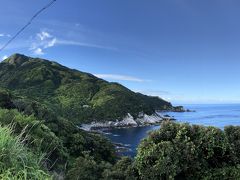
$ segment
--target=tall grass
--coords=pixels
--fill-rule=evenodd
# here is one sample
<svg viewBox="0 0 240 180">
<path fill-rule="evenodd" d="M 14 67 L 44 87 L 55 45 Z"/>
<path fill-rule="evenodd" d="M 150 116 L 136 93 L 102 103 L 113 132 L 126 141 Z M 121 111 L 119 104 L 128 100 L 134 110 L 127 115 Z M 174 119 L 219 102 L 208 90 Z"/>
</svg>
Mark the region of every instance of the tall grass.
<svg viewBox="0 0 240 180">
<path fill-rule="evenodd" d="M 38 156 L 33 153 L 26 147 L 24 145 L 25 138 L 21 135 L 25 133 L 23 132 L 17 136 L 13 136 L 13 130 L 12 126 L 6 126 L 8 127 L 0 126 L 0 179 L 6 180 L 8 179 L 15 180 L 21 179 L 25 180 L 30 179 L 32 180 L 37 179 L 35 180 L 44 179 L 51 179 L 51 178 L 47 173 L 42 170 L 41 164 L 43 157 L 38 155 Z"/>
</svg>

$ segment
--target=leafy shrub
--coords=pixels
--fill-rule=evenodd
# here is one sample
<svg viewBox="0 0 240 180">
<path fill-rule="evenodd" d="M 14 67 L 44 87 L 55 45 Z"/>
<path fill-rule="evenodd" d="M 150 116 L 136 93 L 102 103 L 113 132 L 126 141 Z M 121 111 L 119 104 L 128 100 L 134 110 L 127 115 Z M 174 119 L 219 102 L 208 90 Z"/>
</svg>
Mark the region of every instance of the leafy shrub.
<svg viewBox="0 0 240 180">
<path fill-rule="evenodd" d="M 224 129 L 224 131 L 226 135 L 231 146 L 232 150 L 234 153 L 232 159 L 234 159 L 234 162 L 238 164 L 240 164 L 240 127 L 238 126 L 226 126 Z"/>
<path fill-rule="evenodd" d="M 76 132 L 78 133 L 73 133 L 69 135 L 65 145 L 67 148 L 68 146 L 69 154 L 74 157 L 82 156 L 84 151 L 88 151 L 90 155 L 94 157 L 97 161 L 102 161 L 100 160 L 106 161 L 112 163 L 114 163 L 116 159 L 116 155 L 113 144 L 106 138 L 98 134 L 89 133 L 83 132 Z"/>
<path fill-rule="evenodd" d="M 140 177 L 143 179 L 199 179 L 208 179 L 220 177 L 225 178 L 240 179 L 239 168 L 239 142 L 240 138 L 239 133 L 239 127 L 231 127 L 225 128 L 225 132 L 215 127 L 208 127 L 185 124 L 180 124 L 169 122 L 164 122 L 159 130 L 153 132 L 145 139 L 141 143 L 138 148 L 138 151 L 135 163 Z"/>
<path fill-rule="evenodd" d="M 203 178 L 201 179 L 208 180 L 221 180 L 219 179 L 224 180 L 235 179 L 239 179 L 240 177 L 240 167 L 239 165 L 237 166 L 232 166 L 221 168 L 216 169 L 212 169 L 208 171 L 206 171 L 202 176 Z"/>
<path fill-rule="evenodd" d="M 87 153 L 82 157 L 80 157 L 76 159 L 74 163 L 72 168 L 68 171 L 66 178 L 68 180 L 81 180 L 79 179 L 86 180 L 98 180 L 103 178 L 102 174 L 105 169 L 109 169 L 111 166 L 112 165 L 104 161 L 99 162 L 97 161 L 91 156 Z"/>
<path fill-rule="evenodd" d="M 13 108 L 14 106 L 11 100 L 11 96 L 10 92 L 4 89 L 0 88 L 0 107 L 5 108 Z"/>
<path fill-rule="evenodd" d="M 121 159 L 117 161 L 117 163 L 110 168 L 105 170 L 103 173 L 103 179 L 106 180 L 137 180 L 137 173 L 135 168 L 134 170 L 133 161 L 131 158 L 127 157 L 122 157 Z"/>
</svg>

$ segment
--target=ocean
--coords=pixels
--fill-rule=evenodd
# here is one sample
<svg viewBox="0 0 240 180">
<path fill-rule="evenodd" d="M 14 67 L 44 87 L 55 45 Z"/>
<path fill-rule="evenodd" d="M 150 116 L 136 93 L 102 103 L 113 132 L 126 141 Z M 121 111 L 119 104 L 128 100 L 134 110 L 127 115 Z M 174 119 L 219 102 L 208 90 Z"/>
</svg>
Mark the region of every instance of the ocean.
<svg viewBox="0 0 240 180">
<path fill-rule="evenodd" d="M 193 110 L 196 112 L 165 112 L 159 114 L 172 116 L 179 122 L 186 122 L 192 124 L 197 124 L 207 126 L 214 126 L 222 129 L 226 126 L 231 125 L 240 126 L 240 104 L 204 104 L 198 105 L 185 105 L 184 107 L 187 109 Z M 157 125 L 151 125 L 153 126 L 138 127 L 119 129 L 113 129 L 104 131 L 105 135 L 113 142 L 123 145 L 127 150 L 119 154 L 133 157 L 136 155 L 136 151 L 137 147 L 141 140 L 147 136 L 150 131 L 158 129 L 161 126 Z"/>
</svg>

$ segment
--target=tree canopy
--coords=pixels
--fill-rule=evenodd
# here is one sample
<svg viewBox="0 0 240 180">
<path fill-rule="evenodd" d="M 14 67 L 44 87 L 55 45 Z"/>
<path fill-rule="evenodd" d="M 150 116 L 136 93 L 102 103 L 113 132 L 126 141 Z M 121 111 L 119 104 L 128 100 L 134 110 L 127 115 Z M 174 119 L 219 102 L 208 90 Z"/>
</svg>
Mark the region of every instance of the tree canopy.
<svg viewBox="0 0 240 180">
<path fill-rule="evenodd" d="M 219 177 L 227 179 L 231 178 L 236 179 L 240 179 L 240 162 L 239 145 L 240 137 L 239 135 L 240 127 L 235 127 L 231 126 L 227 127 L 223 130 L 213 127 L 206 127 L 202 126 L 168 122 L 164 122 L 159 130 L 153 132 L 145 139 L 141 143 L 138 148 L 138 151 L 135 163 L 140 177 L 144 179 L 218 179 Z"/>
</svg>

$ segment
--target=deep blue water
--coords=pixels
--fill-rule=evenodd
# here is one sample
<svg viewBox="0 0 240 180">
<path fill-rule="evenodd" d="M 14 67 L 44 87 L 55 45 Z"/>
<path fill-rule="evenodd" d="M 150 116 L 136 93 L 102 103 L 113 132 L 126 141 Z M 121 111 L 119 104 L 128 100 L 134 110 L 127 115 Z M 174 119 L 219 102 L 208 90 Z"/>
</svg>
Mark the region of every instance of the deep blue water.
<svg viewBox="0 0 240 180">
<path fill-rule="evenodd" d="M 191 124 L 197 124 L 209 126 L 213 126 L 218 127 L 222 129 L 228 125 L 240 125 L 240 104 L 222 105 L 206 105 L 187 105 L 183 107 L 191 110 L 195 110 L 197 112 L 182 112 L 184 113 L 170 112 L 162 113 L 163 115 L 167 114 L 174 117 L 177 121 L 182 122 L 187 122 Z M 131 156 L 136 156 L 136 149 L 141 140 L 142 139 L 147 136 L 148 132 L 159 128 L 159 126 L 147 126 L 145 127 L 140 127 L 121 129 L 115 129 L 104 131 L 106 132 L 106 136 L 112 140 L 112 142 L 121 143 L 126 145 L 129 149 L 129 151 L 120 154 Z"/>
</svg>

